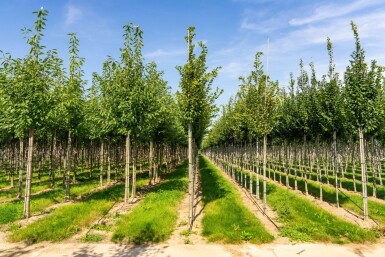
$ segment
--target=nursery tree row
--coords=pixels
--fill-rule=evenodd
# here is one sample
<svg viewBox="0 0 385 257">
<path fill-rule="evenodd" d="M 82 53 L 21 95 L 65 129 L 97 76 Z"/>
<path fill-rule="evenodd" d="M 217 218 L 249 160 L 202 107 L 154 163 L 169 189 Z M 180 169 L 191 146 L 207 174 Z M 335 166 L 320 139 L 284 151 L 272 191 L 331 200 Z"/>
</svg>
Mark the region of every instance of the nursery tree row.
<svg viewBox="0 0 385 257">
<path fill-rule="evenodd" d="M 18 198 L 25 198 L 24 216 L 28 218 L 30 213 L 31 180 L 38 174 L 38 181 L 43 174 L 48 174 L 51 181 L 51 186 L 55 187 L 58 175 L 63 181 L 66 189 L 66 199 L 70 200 L 70 183 L 76 183 L 76 173 L 80 171 L 88 171 L 91 178 L 94 171 L 100 172 L 100 186 L 104 185 L 103 175 L 107 173 L 107 184 L 111 183 L 111 173 L 115 174 L 115 179 L 123 178 L 125 182 L 125 203 L 130 199 L 129 182 L 135 183 L 135 169 L 142 164 L 149 173 L 149 184 L 156 183 L 159 179 L 159 172 L 162 168 L 169 169 L 179 161 L 187 157 L 187 138 L 183 125 L 181 108 L 163 77 L 163 72 L 159 71 L 155 63 L 146 63 L 142 55 L 143 41 L 141 28 L 130 23 L 123 27 L 123 42 L 118 59 L 108 57 L 102 65 L 102 73 L 93 73 L 92 86 L 85 90 L 87 83 L 83 77 L 83 65 L 85 60 L 80 54 L 79 41 L 75 33 L 68 34 L 69 67 L 64 67 L 63 61 L 55 49 L 48 50 L 44 44 L 44 33 L 46 26 L 48 11 L 43 9 L 33 13 L 37 16 L 33 29 L 23 29 L 28 48 L 25 57 L 14 59 L 10 53 L 3 53 L 0 68 L 0 177 L 7 176 L 10 188 L 18 185 Z M 199 72 L 201 62 L 190 53 L 194 68 Z M 207 53 L 207 48 L 203 48 L 202 57 Z M 185 73 L 184 68 L 180 68 L 181 75 Z M 196 128 L 196 133 L 203 133 Z"/>
<path fill-rule="evenodd" d="M 355 41 L 355 49 L 352 53 L 344 74 L 337 73 L 335 69 L 332 40 L 327 38 L 325 51 L 329 56 L 329 66 L 328 73 L 321 76 L 317 75 L 314 63 L 309 63 L 310 73 L 301 58 L 299 66 L 299 77 L 295 79 L 292 72 L 288 87 L 278 87 L 278 82 L 272 81 L 263 68 L 261 60 L 263 53 L 257 52 L 255 56 L 254 69 L 248 77 L 241 77 L 238 93 L 223 107 L 221 116 L 212 128 L 204 143 L 205 148 L 220 149 L 236 146 L 243 149 L 241 155 L 247 156 L 251 163 L 258 164 L 261 160 L 262 166 L 258 171 L 264 178 L 264 190 L 266 186 L 266 163 L 275 161 L 288 170 L 288 161 L 304 166 L 305 185 L 308 174 L 314 172 L 321 176 L 321 168 L 326 168 L 325 175 L 329 176 L 329 168 L 334 179 L 338 207 L 338 190 L 340 179 L 344 177 L 348 170 L 352 173 L 354 187 L 356 191 L 356 169 L 361 168 L 361 178 L 364 218 L 368 218 L 367 196 L 367 181 L 373 182 L 373 196 L 376 196 L 377 181 L 383 186 L 381 175 L 384 157 L 385 94 L 383 68 L 374 60 L 368 63 L 365 58 L 365 52 L 361 45 L 357 27 L 352 21 L 351 26 Z M 259 155 L 259 139 L 263 139 L 263 149 Z M 278 158 L 267 158 L 267 153 Z M 266 206 L 266 195 L 264 191 L 264 202 Z M 318 179 L 321 183 L 322 193 L 322 179 Z M 254 150 L 250 151 L 252 145 Z M 270 143 L 267 142 L 267 135 Z"/>
</svg>

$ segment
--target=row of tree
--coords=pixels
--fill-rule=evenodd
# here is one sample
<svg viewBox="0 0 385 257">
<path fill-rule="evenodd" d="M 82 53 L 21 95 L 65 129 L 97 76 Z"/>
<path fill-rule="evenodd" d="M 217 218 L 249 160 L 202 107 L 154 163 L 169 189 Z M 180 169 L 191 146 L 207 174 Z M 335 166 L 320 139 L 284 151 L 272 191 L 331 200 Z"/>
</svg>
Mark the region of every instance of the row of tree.
<svg viewBox="0 0 385 257">
<path fill-rule="evenodd" d="M 42 44 L 48 11 L 41 8 L 36 14 L 35 29 L 23 29 L 29 48 L 28 54 L 23 58 L 13 58 L 9 53 L 3 54 L 0 70 L 0 146 L 1 160 L 6 173 L 13 179 L 15 170 L 19 170 L 19 192 L 17 196 L 22 197 L 22 186 L 25 175 L 25 201 L 24 216 L 29 217 L 32 172 L 39 164 L 43 167 L 47 166 L 52 180 L 52 186 L 55 186 L 55 175 L 62 166 L 65 170 L 66 199 L 70 199 L 70 176 L 75 176 L 81 153 L 90 162 L 92 172 L 92 160 L 99 162 L 101 167 L 100 184 L 103 184 L 103 157 L 109 159 L 113 154 L 112 148 L 119 149 L 119 153 L 124 152 L 125 186 L 125 201 L 129 201 L 129 174 L 133 161 L 132 154 L 142 149 L 148 152 L 149 159 L 146 164 L 149 171 L 156 173 L 152 168 L 158 149 L 163 149 L 170 153 L 178 153 L 179 159 L 185 152 L 181 148 L 186 144 L 187 138 L 183 129 L 177 102 L 163 76 L 163 72 L 159 71 L 155 63 L 145 63 L 142 53 L 143 42 L 141 28 L 128 24 L 124 26 L 123 45 L 118 59 L 109 58 L 104 62 L 101 74 L 93 73 L 92 86 L 87 90 L 83 89 L 87 83 L 83 78 L 83 68 L 84 58 L 79 56 L 79 42 L 75 33 L 69 34 L 69 69 L 63 68 L 63 61 L 55 50 L 49 50 Z M 150 184 L 155 182 L 151 174 Z M 15 160 L 16 152 L 19 160 Z"/>
<path fill-rule="evenodd" d="M 123 42 L 119 58 L 108 57 L 104 63 L 100 74 L 94 72 L 91 87 L 85 90 L 87 82 L 83 78 L 83 66 L 85 59 L 79 55 L 79 41 L 75 33 L 69 34 L 69 69 L 63 68 L 63 61 L 56 50 L 47 50 L 42 43 L 48 12 L 42 8 L 35 13 L 37 17 L 33 30 L 23 29 L 29 48 L 28 54 L 23 58 L 14 58 L 8 53 L 3 54 L 0 70 L 0 167 L 8 177 L 12 188 L 16 179 L 19 185 L 18 197 L 22 198 L 23 181 L 25 176 L 24 215 L 27 219 L 30 215 L 31 182 L 34 168 L 38 173 L 38 181 L 47 171 L 51 181 L 51 187 L 55 186 L 58 176 L 62 176 L 66 190 L 66 200 L 70 199 L 70 181 L 76 182 L 76 172 L 88 172 L 91 179 L 94 170 L 99 168 L 100 186 L 103 185 L 104 175 L 107 174 L 107 184 L 111 183 L 111 170 L 115 170 L 115 180 L 123 176 L 125 183 L 124 202 L 128 203 L 130 196 L 130 169 L 132 169 L 132 196 L 135 196 L 136 169 L 145 167 L 149 174 L 149 183 L 153 184 L 159 181 L 159 170 L 173 168 L 178 163 L 189 157 L 190 225 L 193 221 L 194 184 L 197 180 L 196 174 L 198 150 L 208 127 L 217 110 L 214 103 L 221 92 L 212 90 L 212 84 L 218 73 L 219 67 L 209 72 L 206 63 L 208 48 L 201 42 L 197 43 L 200 48 L 197 54 L 194 45 L 195 27 L 189 27 L 186 39 L 188 46 L 187 64 L 176 67 L 181 76 L 180 89 L 175 95 L 170 93 L 170 89 L 154 62 L 145 63 L 142 53 L 143 41 L 141 28 L 130 23 L 124 26 Z M 19 177 L 15 179 L 14 175 L 18 172 Z"/>
<path fill-rule="evenodd" d="M 263 53 L 258 52 L 255 57 L 254 69 L 249 76 L 240 78 L 240 87 L 236 97 L 223 107 L 222 114 L 206 138 L 205 147 L 219 146 L 231 143 L 249 142 L 263 137 L 263 172 L 265 178 L 266 164 L 267 134 L 271 136 L 272 145 L 282 144 L 286 147 L 290 143 L 302 144 L 305 148 L 310 140 L 314 146 L 320 145 L 320 141 L 331 142 L 329 150 L 333 160 L 333 172 L 337 175 L 337 167 L 338 138 L 347 145 L 349 141 L 358 141 L 363 185 L 362 193 L 364 205 L 364 218 L 368 216 L 367 203 L 366 179 L 367 172 L 366 163 L 365 136 L 383 142 L 384 137 L 385 113 L 385 93 L 383 69 L 374 59 L 369 65 L 365 59 L 365 53 L 361 45 L 357 28 L 355 24 L 351 22 L 356 47 L 351 56 L 350 62 L 341 80 L 340 75 L 335 70 L 331 39 L 327 39 L 327 49 L 329 56 L 329 69 L 328 74 L 317 77 L 314 63 L 310 63 L 310 74 L 306 71 L 302 59 L 300 63 L 300 73 L 296 83 L 292 73 L 288 89 L 278 88 L 278 83 L 270 80 L 268 74 L 264 73 L 260 59 Z M 310 163 L 305 157 L 304 162 Z"/>
</svg>

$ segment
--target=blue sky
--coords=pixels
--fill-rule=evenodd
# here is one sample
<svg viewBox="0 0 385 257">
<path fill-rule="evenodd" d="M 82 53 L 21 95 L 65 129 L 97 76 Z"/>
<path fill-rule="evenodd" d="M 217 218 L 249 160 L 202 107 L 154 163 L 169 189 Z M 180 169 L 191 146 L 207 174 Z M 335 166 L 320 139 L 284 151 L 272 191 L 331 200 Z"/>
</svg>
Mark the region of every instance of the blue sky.
<svg viewBox="0 0 385 257">
<path fill-rule="evenodd" d="M 214 85 L 225 90 L 218 101 L 218 105 L 226 103 L 231 95 L 236 93 L 238 86 L 238 76 L 244 76 L 250 71 L 256 51 L 266 51 L 267 47 L 266 40 L 270 38 L 269 63 L 269 74 L 273 80 L 278 80 L 281 86 L 287 85 L 291 71 L 297 78 L 299 58 L 303 58 L 308 70 L 311 60 L 315 63 L 318 77 L 326 73 L 328 62 L 326 47 L 326 36 L 330 37 L 334 45 L 336 68 L 338 72 L 343 72 L 348 64 L 350 55 L 354 48 L 353 35 L 349 23 L 353 19 L 358 26 L 363 46 L 366 51 L 367 60 L 375 58 L 380 64 L 385 65 L 385 4 L 383 0 L 318 1 L 292 0 L 283 1 L 269 0 L 146 0 L 139 1 L 107 0 L 48 1 L 38 0 L 2 0 L 0 4 L 0 28 L 1 34 L 0 49 L 17 57 L 22 57 L 27 53 L 28 47 L 19 29 L 26 27 L 32 28 L 35 18 L 31 13 L 43 6 L 49 13 L 44 43 L 49 49 L 56 48 L 64 60 L 68 59 L 67 48 L 69 39 L 66 33 L 77 32 L 80 42 L 80 55 L 87 59 L 84 66 L 85 78 L 90 80 L 92 72 L 101 70 L 102 63 L 108 55 L 118 57 L 119 49 L 122 45 L 122 26 L 130 22 L 140 26 L 144 32 L 144 56 L 146 62 L 155 61 L 174 92 L 178 89 L 179 75 L 175 68 L 176 65 L 183 65 L 186 61 L 187 48 L 184 38 L 188 26 L 195 26 L 197 35 L 196 40 L 205 42 L 209 48 L 208 65 L 212 68 L 218 66 L 222 67 Z"/>
</svg>

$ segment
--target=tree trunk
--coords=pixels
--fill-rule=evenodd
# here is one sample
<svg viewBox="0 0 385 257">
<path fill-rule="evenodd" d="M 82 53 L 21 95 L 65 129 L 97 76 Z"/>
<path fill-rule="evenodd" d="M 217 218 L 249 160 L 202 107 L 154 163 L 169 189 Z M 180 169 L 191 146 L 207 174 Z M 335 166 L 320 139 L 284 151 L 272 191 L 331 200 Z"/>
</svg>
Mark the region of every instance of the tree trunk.
<svg viewBox="0 0 385 257">
<path fill-rule="evenodd" d="M 153 176 L 152 171 L 153 173 L 152 167 L 153 169 L 154 153 L 154 144 L 153 139 L 150 140 L 149 151 L 149 166 L 148 164 L 149 168 L 149 185 L 152 185 L 153 183 Z"/>
<path fill-rule="evenodd" d="M 24 150 L 23 137 L 20 137 L 19 140 L 19 174 L 18 191 L 18 196 L 16 196 L 20 199 L 22 198 L 22 194 L 23 178 L 23 171 L 24 165 L 23 161 L 24 157 Z"/>
<path fill-rule="evenodd" d="M 257 176 L 256 181 L 256 198 L 259 199 L 260 199 L 260 189 L 259 174 L 260 170 L 259 169 L 259 141 L 257 137 L 256 144 L 256 178 Z"/>
<path fill-rule="evenodd" d="M 110 180 L 111 168 L 111 164 L 110 151 L 111 145 L 112 144 L 108 143 L 107 148 L 107 183 L 108 187 L 110 184 Z"/>
<path fill-rule="evenodd" d="M 34 129 L 32 128 L 33 129 L 29 129 L 29 135 L 28 156 L 27 160 L 26 181 L 25 195 L 24 206 L 24 218 L 29 218 L 30 216 L 30 203 L 31 185 L 31 181 L 33 170 L 33 153 L 34 133 Z"/>
<path fill-rule="evenodd" d="M 67 162 L 66 167 L 65 183 L 66 193 L 65 200 L 68 201 L 70 200 L 70 180 L 71 162 L 71 146 L 72 140 L 71 136 L 71 132 L 69 129 L 68 134 L 68 141 L 66 155 Z"/>
<path fill-rule="evenodd" d="M 193 182 L 194 177 L 193 164 L 194 161 L 193 156 L 193 148 L 192 129 L 192 125 L 190 122 L 188 125 L 188 159 L 189 183 L 189 220 L 190 230 L 191 230 L 193 223 L 193 212 L 194 194 L 193 192 L 194 188 Z"/>
<path fill-rule="evenodd" d="M 266 213 L 267 201 L 266 197 L 267 192 L 266 177 L 266 170 L 267 150 L 267 135 L 265 134 L 263 138 L 263 206 L 264 214 Z"/>
<path fill-rule="evenodd" d="M 364 213 L 363 217 L 365 221 L 368 219 L 368 212 L 367 193 L 366 169 L 365 148 L 363 128 L 359 126 L 359 138 L 360 152 L 360 156 L 362 183 L 362 189 L 363 209 L 363 213 Z"/>
<path fill-rule="evenodd" d="M 50 150 L 49 169 L 50 169 L 51 185 L 52 189 L 55 185 L 55 178 L 54 161 L 54 155 L 56 148 L 55 150 L 56 141 L 56 137 L 55 133 L 52 133 L 51 140 Z"/>
<path fill-rule="evenodd" d="M 334 131 L 333 134 L 333 171 L 335 178 L 335 182 L 336 200 L 336 204 L 338 208 L 340 207 L 339 204 L 339 197 L 338 180 L 338 175 L 337 153 L 337 146 L 336 135 L 336 131 Z"/>
<path fill-rule="evenodd" d="M 126 137 L 126 142 L 125 161 L 125 191 L 124 200 L 125 204 L 127 204 L 129 200 L 129 181 L 130 157 L 131 146 L 130 143 L 130 132 L 127 132 Z"/>
<path fill-rule="evenodd" d="M 104 143 L 103 139 L 101 139 L 100 152 L 100 156 L 99 160 L 100 166 L 99 165 L 100 172 L 99 177 L 100 181 L 99 186 L 102 187 L 103 185 L 103 165 L 104 159 L 103 161 L 104 151 Z"/>
</svg>

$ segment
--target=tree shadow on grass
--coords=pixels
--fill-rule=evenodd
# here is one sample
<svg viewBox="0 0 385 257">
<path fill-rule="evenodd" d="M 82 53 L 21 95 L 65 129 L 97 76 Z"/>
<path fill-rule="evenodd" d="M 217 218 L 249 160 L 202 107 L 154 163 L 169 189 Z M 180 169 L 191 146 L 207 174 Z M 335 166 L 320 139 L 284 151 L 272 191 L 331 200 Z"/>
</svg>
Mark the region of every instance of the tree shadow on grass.
<svg viewBox="0 0 385 257">
<path fill-rule="evenodd" d="M 201 155 L 199 158 L 199 163 L 201 179 L 202 195 L 202 201 L 204 206 L 213 201 L 223 198 L 231 196 L 233 192 L 225 179 L 221 175 L 217 169 L 205 159 Z"/>
</svg>

